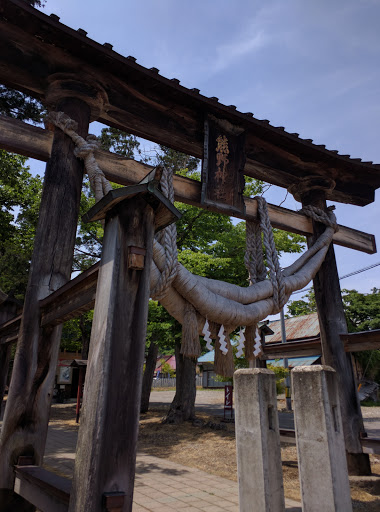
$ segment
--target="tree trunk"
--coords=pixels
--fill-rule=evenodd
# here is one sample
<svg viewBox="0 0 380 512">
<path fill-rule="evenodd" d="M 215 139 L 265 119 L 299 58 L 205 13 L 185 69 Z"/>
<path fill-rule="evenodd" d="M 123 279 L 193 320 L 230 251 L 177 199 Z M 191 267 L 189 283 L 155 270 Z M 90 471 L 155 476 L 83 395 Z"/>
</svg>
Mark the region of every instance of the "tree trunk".
<svg viewBox="0 0 380 512">
<path fill-rule="evenodd" d="M 176 393 L 164 423 L 177 424 L 181 423 L 184 421 L 193 420 L 195 416 L 196 378 L 196 359 L 185 357 L 180 353 L 180 344 L 176 344 L 175 350 L 176 364 Z"/>
<path fill-rule="evenodd" d="M 82 315 L 79 320 L 79 325 L 81 333 L 82 347 L 81 356 L 83 361 L 88 359 L 89 348 L 90 344 L 90 337 L 86 331 L 85 321 L 85 317 L 86 316 Z"/>
<path fill-rule="evenodd" d="M 141 404 L 140 412 L 145 413 L 149 410 L 149 402 L 152 384 L 158 353 L 158 346 L 152 339 L 148 351 L 142 385 Z"/>
</svg>

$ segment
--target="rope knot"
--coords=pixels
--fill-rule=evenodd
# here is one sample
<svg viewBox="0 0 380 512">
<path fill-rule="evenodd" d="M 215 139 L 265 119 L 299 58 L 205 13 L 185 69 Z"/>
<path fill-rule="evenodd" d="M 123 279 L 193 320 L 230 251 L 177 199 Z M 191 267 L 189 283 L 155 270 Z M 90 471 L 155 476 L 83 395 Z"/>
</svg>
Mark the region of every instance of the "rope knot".
<svg viewBox="0 0 380 512">
<path fill-rule="evenodd" d="M 88 135 L 85 142 L 75 148 L 74 152 L 75 156 L 84 160 L 87 157 L 92 154 L 98 149 L 100 145 L 98 140 L 96 136 L 92 135 Z"/>
<path fill-rule="evenodd" d="M 336 206 L 331 206 L 327 208 L 327 212 L 315 206 L 307 205 L 302 208 L 299 212 L 309 217 L 315 221 L 323 224 L 334 229 L 334 232 L 337 232 L 339 229 L 337 223 L 335 214 L 333 212 Z"/>
<path fill-rule="evenodd" d="M 47 114 L 44 120 L 45 127 L 48 128 L 48 124 L 52 124 L 60 128 L 63 132 L 67 133 L 69 130 L 74 132 L 78 129 L 78 125 L 76 121 L 72 120 L 68 115 L 63 112 L 59 111 L 55 112 L 56 111 L 52 111 Z"/>
<path fill-rule="evenodd" d="M 55 112 L 53 111 L 48 113 L 45 119 L 45 124 L 51 123 L 59 128 L 67 135 L 71 138 L 75 145 L 74 153 L 76 157 L 78 157 L 84 160 L 86 171 L 89 177 L 91 187 L 95 195 L 96 201 L 98 201 L 113 188 L 112 187 L 105 177 L 102 171 L 98 165 L 93 154 L 99 147 L 99 141 L 95 135 L 89 134 L 85 141 L 76 131 L 78 127 L 76 122 L 63 112 Z"/>
</svg>

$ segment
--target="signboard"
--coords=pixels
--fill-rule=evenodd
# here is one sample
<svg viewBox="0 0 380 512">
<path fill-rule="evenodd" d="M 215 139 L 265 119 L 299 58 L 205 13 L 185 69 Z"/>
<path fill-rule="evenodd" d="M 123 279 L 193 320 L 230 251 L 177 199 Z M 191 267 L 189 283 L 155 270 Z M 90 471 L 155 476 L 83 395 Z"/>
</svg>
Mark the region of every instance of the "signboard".
<svg viewBox="0 0 380 512">
<path fill-rule="evenodd" d="M 58 370 L 57 383 L 58 384 L 71 384 L 72 382 L 72 368 L 69 366 L 59 366 Z"/>
<path fill-rule="evenodd" d="M 226 120 L 217 119 L 213 116 L 209 115 L 205 121 L 204 136 L 204 153 L 202 169 L 202 196 L 201 201 L 203 205 L 216 206 L 220 209 L 224 209 L 228 214 L 243 214 L 245 210 L 243 195 L 244 187 L 244 174 L 245 154 L 244 150 L 245 136 L 243 129 L 239 127 L 236 127 Z"/>
<path fill-rule="evenodd" d="M 224 412 L 224 419 L 226 419 L 226 411 L 230 411 L 230 418 L 234 417 L 233 416 L 233 386 L 231 385 L 226 385 L 225 388 Z"/>
</svg>

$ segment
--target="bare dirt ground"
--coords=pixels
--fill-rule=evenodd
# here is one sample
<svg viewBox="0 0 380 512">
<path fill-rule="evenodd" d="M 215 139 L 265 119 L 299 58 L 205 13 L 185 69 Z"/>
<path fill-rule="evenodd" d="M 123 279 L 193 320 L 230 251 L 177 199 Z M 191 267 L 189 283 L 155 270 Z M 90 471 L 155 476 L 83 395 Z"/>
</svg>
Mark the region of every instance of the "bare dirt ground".
<svg viewBox="0 0 380 512">
<path fill-rule="evenodd" d="M 234 423 L 221 423 L 221 418 L 205 413 L 197 413 L 197 417 L 201 420 L 193 424 L 189 422 L 181 425 L 163 425 L 161 421 L 168 408 L 158 403 L 152 403 L 149 412 L 141 416 L 138 449 L 148 454 L 188 466 L 197 468 L 212 474 L 236 481 L 236 461 L 235 432 Z M 300 496 L 298 476 L 297 454 L 295 445 L 282 445 L 282 462 L 284 479 L 285 497 L 300 501 Z M 356 482 L 351 482 L 351 493 L 355 511 L 379 512 L 380 508 L 380 486 L 379 482 L 375 485 L 368 484 L 362 485 Z M 79 427 L 75 422 L 75 405 L 52 406 L 51 422 L 64 424 L 66 428 L 75 430 Z M 201 403 L 218 404 L 223 403 L 223 392 L 202 391 L 197 393 L 197 400 Z M 380 456 L 370 455 L 373 474 L 380 476 Z M 363 408 L 363 415 L 372 418 L 380 418 L 380 408 L 368 408 Z M 161 401 L 158 395 L 162 392 L 153 392 L 154 400 Z M 283 408 L 284 404 L 279 400 L 279 409 Z"/>
</svg>

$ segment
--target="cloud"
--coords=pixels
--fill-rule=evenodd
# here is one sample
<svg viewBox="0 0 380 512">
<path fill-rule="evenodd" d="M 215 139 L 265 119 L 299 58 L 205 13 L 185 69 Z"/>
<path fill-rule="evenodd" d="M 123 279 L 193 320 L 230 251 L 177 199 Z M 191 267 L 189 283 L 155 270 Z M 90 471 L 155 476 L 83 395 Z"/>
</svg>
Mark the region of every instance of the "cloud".
<svg viewBox="0 0 380 512">
<path fill-rule="evenodd" d="M 245 56 L 256 52 L 264 47 L 267 43 L 268 39 L 263 30 L 261 30 L 249 38 L 240 39 L 221 45 L 217 48 L 217 56 L 212 68 L 212 72 L 218 72 L 225 69 L 235 61 Z"/>
</svg>

